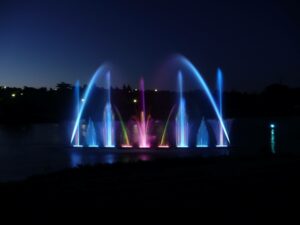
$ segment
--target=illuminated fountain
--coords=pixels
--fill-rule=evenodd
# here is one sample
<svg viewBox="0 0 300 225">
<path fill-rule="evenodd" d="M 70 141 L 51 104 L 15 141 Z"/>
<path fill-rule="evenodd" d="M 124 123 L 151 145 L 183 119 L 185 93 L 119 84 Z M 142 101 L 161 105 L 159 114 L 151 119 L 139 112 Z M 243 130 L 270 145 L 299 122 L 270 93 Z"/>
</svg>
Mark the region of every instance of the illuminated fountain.
<svg viewBox="0 0 300 225">
<path fill-rule="evenodd" d="M 223 75 L 221 70 L 219 69 L 218 68 L 217 75 L 217 84 L 218 94 L 219 106 L 219 110 L 220 116 L 222 119 L 223 121 Z M 221 123 L 219 120 L 218 128 L 219 132 L 219 136 L 217 144 L 217 147 L 226 147 L 228 146 L 224 139 L 224 134 Z"/>
<path fill-rule="evenodd" d="M 197 135 L 197 147 L 200 148 L 204 148 L 209 146 L 209 135 L 207 126 L 204 118 L 202 118 L 201 122 Z"/>
<path fill-rule="evenodd" d="M 121 145 L 122 148 L 132 148 L 132 144 L 131 146 L 128 135 L 127 129 L 125 125 L 122 117 L 120 112 L 116 106 L 115 109 L 115 110 L 117 114 L 118 115 L 122 130 L 123 143 Z"/>
<path fill-rule="evenodd" d="M 96 131 L 94 123 L 90 118 L 88 124 L 87 128 L 86 137 L 86 142 L 89 148 L 90 147 L 99 147 L 99 145 L 97 143 L 97 138 Z"/>
<path fill-rule="evenodd" d="M 137 119 L 130 123 L 133 128 L 130 132 L 130 139 L 128 135 L 128 131 L 122 118 L 121 114 L 117 108 L 113 108 L 111 100 L 111 78 L 110 73 L 105 66 L 100 66 L 88 84 L 82 97 L 85 101 L 80 101 L 80 85 L 77 81 L 75 87 L 76 118 L 70 142 L 75 147 L 82 147 L 80 137 L 83 136 L 88 147 L 98 147 L 99 143 L 103 141 L 103 146 L 107 148 L 113 148 L 117 145 L 116 140 L 114 111 L 119 119 L 122 133 L 121 142 L 117 144 L 124 148 L 132 148 L 132 144 L 137 144 L 139 148 L 151 148 L 151 140 L 156 138 L 150 136 L 150 115 L 147 113 L 145 105 L 145 93 L 144 80 L 141 78 L 139 91 L 140 95 L 140 110 Z M 207 120 L 211 124 L 216 137 L 216 143 L 217 147 L 227 147 L 230 143 L 228 131 L 228 121 L 226 121 L 226 127 L 223 117 L 223 75 L 219 68 L 217 75 L 217 86 L 218 94 L 215 99 L 204 79 L 193 64 L 186 58 L 182 56 L 178 56 L 174 59 L 181 67 L 180 69 L 186 74 L 190 74 L 195 77 L 203 92 L 208 99 L 209 105 L 213 110 L 217 119 L 213 121 Z M 158 148 L 170 148 L 169 144 L 175 142 L 177 148 L 189 148 L 189 141 L 193 139 L 189 137 L 190 133 L 187 111 L 186 100 L 184 97 L 183 84 L 183 74 L 180 70 L 177 74 L 178 84 L 178 102 L 177 107 L 172 107 L 163 128 L 162 135 L 158 143 Z M 87 126 L 86 135 L 81 135 L 80 132 L 82 116 L 86 106 L 90 100 L 90 96 L 95 85 L 100 75 L 106 75 L 105 79 L 107 90 L 107 98 L 104 105 L 103 118 L 100 131 L 96 133 L 95 124 L 90 118 Z M 196 147 L 208 147 L 210 142 L 209 133 L 206 120 L 203 117 L 196 135 L 191 135 L 196 138 Z M 175 140 L 168 140 L 169 125 L 175 112 Z M 134 103 L 138 102 L 135 98 Z"/>
<path fill-rule="evenodd" d="M 178 112 L 176 118 L 176 144 L 178 148 L 188 148 L 188 124 L 186 110 L 186 104 L 185 100 L 183 96 L 183 87 L 182 74 L 179 70 L 178 75 L 179 95 L 179 103 Z"/>
<path fill-rule="evenodd" d="M 163 132 L 160 143 L 158 147 L 159 148 L 168 148 L 170 147 L 166 140 L 166 134 L 170 119 L 172 115 L 175 108 L 174 106 L 173 106 L 169 114 L 163 130 Z"/>
<path fill-rule="evenodd" d="M 192 63 L 192 62 L 187 59 L 186 57 L 179 55 L 175 58 L 178 62 L 179 62 L 184 65 L 186 69 L 188 69 L 196 79 L 200 85 L 209 101 L 216 115 L 218 121 L 228 144 L 230 144 L 230 140 L 228 132 L 225 126 L 225 124 L 222 116 L 219 109 L 220 109 L 220 106 L 218 107 L 216 102 L 209 88 L 204 79 L 197 69 Z"/>
<path fill-rule="evenodd" d="M 217 75 L 217 93 L 218 103 L 219 113 L 222 120 L 209 120 L 209 123 L 211 126 L 216 139 L 216 147 L 220 148 L 224 148 L 228 147 L 229 141 L 229 139 L 225 138 L 227 136 L 224 136 L 226 130 L 227 134 L 230 129 L 232 120 L 224 120 L 223 115 L 223 76 L 222 71 L 218 68 Z M 226 129 L 224 130 L 222 126 L 224 125 Z"/>
<path fill-rule="evenodd" d="M 76 115 L 78 115 L 80 108 L 80 82 L 78 81 L 77 80 L 74 88 L 75 92 L 75 104 L 76 110 L 75 108 Z M 75 131 L 75 140 L 74 147 L 82 147 L 84 146 L 80 145 L 80 126 L 78 126 Z"/>
<path fill-rule="evenodd" d="M 140 117 L 137 121 L 138 135 L 139 135 L 138 140 L 140 149 L 141 148 L 150 148 L 148 133 L 149 124 L 150 116 L 147 117 L 145 106 L 145 98 L 144 81 L 145 80 L 141 79 L 140 84 L 140 90 L 141 108 Z"/>
<path fill-rule="evenodd" d="M 80 110 L 76 109 L 77 113 L 75 122 L 72 133 L 71 137 L 70 142 L 72 145 L 75 141 L 74 147 L 78 147 L 76 144 L 75 146 L 76 142 L 74 139 L 75 139 L 76 133 L 78 133 L 80 128 L 80 124 L 84 110 L 86 106 L 93 88 L 99 76 L 103 74 L 106 69 L 106 65 L 101 65 L 96 71 L 93 75 L 83 95 L 84 102 L 83 100 L 80 105 L 78 100 L 77 105 L 78 107 L 79 105 L 79 109 Z M 79 94 L 78 95 L 79 97 Z"/>
<path fill-rule="evenodd" d="M 107 86 L 107 102 L 104 109 L 103 120 L 103 137 L 104 147 L 108 148 L 112 148 L 115 147 L 115 133 L 114 120 L 114 116 L 111 103 L 111 89 L 110 80 L 111 80 L 110 76 L 110 72 L 107 72 L 106 76 Z"/>
</svg>

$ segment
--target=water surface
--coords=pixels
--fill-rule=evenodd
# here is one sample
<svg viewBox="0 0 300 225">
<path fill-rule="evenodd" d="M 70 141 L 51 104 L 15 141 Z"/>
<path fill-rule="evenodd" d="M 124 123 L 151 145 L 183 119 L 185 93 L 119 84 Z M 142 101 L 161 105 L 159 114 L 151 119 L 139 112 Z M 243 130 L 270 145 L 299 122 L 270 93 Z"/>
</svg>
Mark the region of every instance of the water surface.
<svg viewBox="0 0 300 225">
<path fill-rule="evenodd" d="M 206 151 L 194 148 L 190 150 L 183 149 L 143 150 L 129 149 L 131 150 L 113 149 L 109 150 L 99 149 L 73 149 L 68 146 L 69 138 L 69 130 L 67 124 L 34 124 L 30 125 L 10 126 L 0 125 L 0 181 L 17 180 L 23 179 L 31 175 L 42 174 L 60 170 L 65 168 L 76 167 L 80 165 L 90 164 L 91 165 L 99 163 L 112 164 L 117 162 L 130 163 L 138 161 L 146 161 L 164 158 L 205 156 L 216 155 L 225 153 L 214 148 L 205 150 Z M 279 119 L 242 119 L 234 120 L 231 130 L 231 140 L 232 148 L 230 154 L 243 156 L 260 154 L 264 149 L 269 148 L 275 152 L 299 154 L 300 139 L 298 130 L 300 126 L 300 118 L 281 118 Z M 275 124 L 273 131 L 270 127 L 271 122 Z"/>
</svg>

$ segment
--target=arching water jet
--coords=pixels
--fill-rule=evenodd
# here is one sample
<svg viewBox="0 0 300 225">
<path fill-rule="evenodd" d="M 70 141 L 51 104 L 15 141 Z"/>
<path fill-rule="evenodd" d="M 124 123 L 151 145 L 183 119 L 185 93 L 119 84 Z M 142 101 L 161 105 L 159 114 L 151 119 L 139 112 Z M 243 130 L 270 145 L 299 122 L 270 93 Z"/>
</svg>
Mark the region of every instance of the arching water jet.
<svg viewBox="0 0 300 225">
<path fill-rule="evenodd" d="M 75 89 L 75 108 L 76 116 L 77 116 L 80 110 L 80 82 L 77 80 L 75 84 L 74 91 Z M 76 128 L 75 133 L 75 142 L 73 146 L 74 147 L 83 147 L 80 143 L 80 125 Z"/>
<path fill-rule="evenodd" d="M 186 57 L 182 56 L 177 56 L 176 59 L 184 65 L 188 70 L 192 72 L 192 73 L 196 78 L 200 85 L 203 89 L 212 106 L 214 111 L 221 126 L 228 143 L 230 143 L 230 139 L 222 117 L 219 111 L 219 109 L 208 86 L 202 76 L 196 68 L 192 63 L 192 62 L 187 59 Z"/>
<path fill-rule="evenodd" d="M 120 121 L 121 126 L 122 130 L 123 138 L 125 143 L 121 144 L 121 147 L 124 148 L 132 148 L 132 145 L 130 143 L 127 130 L 122 117 L 120 112 L 116 106 L 115 109 L 115 110 Z"/>
<path fill-rule="evenodd" d="M 168 148 L 170 147 L 168 143 L 167 145 L 166 138 L 166 134 L 169 122 L 175 108 L 175 106 L 173 106 L 169 114 L 165 125 L 164 128 L 160 143 L 158 147 L 159 148 Z"/>
<path fill-rule="evenodd" d="M 80 104 L 79 111 L 78 111 L 74 126 L 71 137 L 70 142 L 72 144 L 74 140 L 77 130 L 79 127 L 83 112 L 88 101 L 93 87 L 99 76 L 105 71 L 106 65 L 104 65 L 104 64 L 100 66 L 93 75 L 84 93 L 83 97 L 84 101 Z"/>
</svg>

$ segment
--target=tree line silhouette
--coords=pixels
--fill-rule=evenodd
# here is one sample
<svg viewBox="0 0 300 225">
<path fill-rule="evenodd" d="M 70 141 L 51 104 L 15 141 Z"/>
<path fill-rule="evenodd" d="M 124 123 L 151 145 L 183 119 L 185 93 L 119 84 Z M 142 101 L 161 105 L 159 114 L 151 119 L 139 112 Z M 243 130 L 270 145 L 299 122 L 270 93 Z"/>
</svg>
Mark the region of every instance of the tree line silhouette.
<svg viewBox="0 0 300 225">
<path fill-rule="evenodd" d="M 0 87 L 0 123 L 30 123 L 34 122 L 38 123 L 72 121 L 75 116 L 75 98 L 73 85 L 62 82 L 58 84 L 55 89 L 26 87 L 22 88 L 6 87 Z M 272 84 L 259 93 L 251 93 L 235 91 L 229 91 L 224 93 L 224 113 L 226 118 L 254 117 L 300 116 L 300 88 L 293 88 L 280 84 Z M 171 109 L 177 103 L 178 93 L 171 91 L 163 91 L 145 90 L 146 106 L 146 111 L 155 119 L 166 119 Z M 111 92 L 113 105 L 118 108 L 125 120 L 131 119 L 133 115 L 138 115 L 139 111 L 139 91 L 131 88 L 128 84 L 120 88 L 112 88 Z M 213 118 L 214 114 L 206 98 L 201 90 L 184 92 L 187 103 L 187 110 L 190 119 L 201 119 L 202 116 Z M 95 87 L 91 95 L 84 114 L 84 118 L 91 117 L 96 120 L 101 119 L 107 93 L 104 88 Z M 80 90 L 82 94 L 87 86 L 84 86 Z M 218 93 L 214 93 L 216 97 Z"/>
</svg>

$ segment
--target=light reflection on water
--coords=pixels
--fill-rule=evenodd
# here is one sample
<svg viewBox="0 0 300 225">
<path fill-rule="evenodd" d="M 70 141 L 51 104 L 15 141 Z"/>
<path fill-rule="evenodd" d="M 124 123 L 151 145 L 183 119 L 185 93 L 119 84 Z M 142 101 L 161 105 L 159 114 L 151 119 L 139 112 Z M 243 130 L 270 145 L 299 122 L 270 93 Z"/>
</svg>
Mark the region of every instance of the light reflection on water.
<svg viewBox="0 0 300 225">
<path fill-rule="evenodd" d="M 150 153 L 140 152 L 142 153 L 134 152 L 135 153 L 122 152 L 122 150 L 111 152 L 111 153 L 106 150 L 101 150 L 101 149 L 93 151 L 90 151 L 90 150 L 86 148 L 82 150 L 74 148 L 75 149 L 69 149 L 70 165 L 70 167 L 75 168 L 79 166 L 85 165 L 106 164 L 113 165 L 111 164 L 120 163 L 130 163 L 142 161 L 150 161 L 154 159 L 153 155 Z"/>
<path fill-rule="evenodd" d="M 272 154 L 276 154 L 276 146 L 275 131 L 275 127 L 271 127 L 271 140 L 270 141 Z"/>
<path fill-rule="evenodd" d="M 151 159 L 151 157 L 150 156 L 146 154 L 143 154 L 139 156 L 139 160 L 142 161 L 150 161 Z"/>
<path fill-rule="evenodd" d="M 114 164 L 116 161 L 116 156 L 113 154 L 108 154 L 106 155 L 105 155 L 104 159 L 104 163 L 109 164 Z"/>
<path fill-rule="evenodd" d="M 73 168 L 75 168 L 83 164 L 82 159 L 82 155 L 80 153 L 76 152 L 72 152 L 70 155 L 70 159 L 72 169 Z"/>
<path fill-rule="evenodd" d="M 228 155 L 230 150 L 226 148 L 215 148 L 211 149 L 207 148 L 200 151 L 196 149 L 186 150 L 184 151 L 176 149 L 170 149 L 168 152 L 159 150 L 155 150 L 133 149 L 128 151 L 121 149 L 109 150 L 105 149 L 85 148 L 68 148 L 68 152 L 70 159 L 70 167 L 74 168 L 83 165 L 107 164 L 110 165 L 117 163 L 129 163 L 142 162 L 153 161 L 159 159 L 184 158 L 195 157 L 200 156 L 206 158 L 214 156 L 221 156 Z"/>
</svg>

